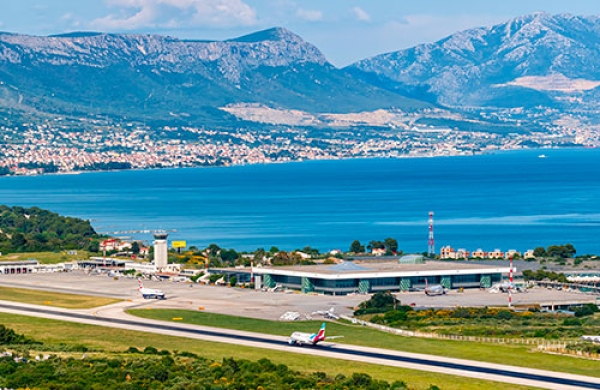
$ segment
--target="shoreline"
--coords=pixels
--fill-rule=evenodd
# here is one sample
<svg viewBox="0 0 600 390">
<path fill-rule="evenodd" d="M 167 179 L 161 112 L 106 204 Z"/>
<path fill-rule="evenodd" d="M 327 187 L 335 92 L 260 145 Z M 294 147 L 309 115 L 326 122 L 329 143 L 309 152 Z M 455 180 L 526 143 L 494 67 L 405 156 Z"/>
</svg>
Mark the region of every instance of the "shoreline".
<svg viewBox="0 0 600 390">
<path fill-rule="evenodd" d="M 25 177 L 34 177 L 58 175 L 77 175 L 93 173 L 125 172 L 136 171 L 146 171 L 172 169 L 224 168 L 234 167 L 253 166 L 279 164 L 302 163 L 320 161 L 366 160 L 377 159 L 415 159 L 473 157 L 485 155 L 494 155 L 511 152 L 532 151 L 581 149 L 586 150 L 591 148 L 583 146 L 579 147 L 569 146 L 567 147 L 522 148 L 508 149 L 498 149 L 467 153 L 445 154 L 435 154 L 431 153 L 427 154 L 417 155 L 373 156 L 342 157 L 320 158 L 300 158 L 295 160 L 248 163 L 249 162 L 242 163 L 222 164 L 204 165 L 200 164 L 196 165 L 175 167 L 176 166 L 156 167 L 145 167 L 121 169 L 103 170 L 74 170 L 43 173 L 38 173 L 34 172 L 28 173 L 4 175 L 0 175 L 0 179 L 4 178 Z"/>
</svg>

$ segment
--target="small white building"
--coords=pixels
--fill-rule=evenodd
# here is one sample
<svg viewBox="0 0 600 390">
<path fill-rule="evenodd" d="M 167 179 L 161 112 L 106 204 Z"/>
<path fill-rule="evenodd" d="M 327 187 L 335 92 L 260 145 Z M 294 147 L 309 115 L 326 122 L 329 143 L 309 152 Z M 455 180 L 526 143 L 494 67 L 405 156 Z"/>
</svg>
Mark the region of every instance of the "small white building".
<svg viewBox="0 0 600 390">
<path fill-rule="evenodd" d="M 308 254 L 300 251 L 296 251 L 295 254 L 296 254 L 302 258 L 302 259 L 306 260 L 311 258 L 311 255 Z"/>
<path fill-rule="evenodd" d="M 39 263 L 37 260 L 31 259 L 30 260 L 18 261 L 4 261 L 0 262 L 0 274 L 5 275 L 23 274 L 35 272 L 35 268 Z"/>
<path fill-rule="evenodd" d="M 381 256 L 385 255 L 386 251 L 385 248 L 372 248 L 372 252 L 371 250 L 372 255 L 377 256 Z"/>
</svg>

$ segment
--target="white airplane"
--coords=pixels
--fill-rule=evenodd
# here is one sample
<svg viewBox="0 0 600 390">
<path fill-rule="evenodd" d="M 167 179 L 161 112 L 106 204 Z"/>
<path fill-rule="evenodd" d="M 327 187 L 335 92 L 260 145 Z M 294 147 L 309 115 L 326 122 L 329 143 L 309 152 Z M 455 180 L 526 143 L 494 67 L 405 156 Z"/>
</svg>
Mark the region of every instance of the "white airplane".
<svg viewBox="0 0 600 390">
<path fill-rule="evenodd" d="M 436 295 L 442 295 L 446 294 L 446 290 L 445 289 L 441 284 L 437 284 L 429 286 L 428 283 L 427 279 L 425 277 L 425 294 L 429 296 Z"/>
<path fill-rule="evenodd" d="M 595 343 L 600 343 L 600 336 L 584 335 L 585 336 L 581 336 L 581 340 L 588 341 Z"/>
<path fill-rule="evenodd" d="M 514 292 L 522 292 L 524 291 L 523 287 L 517 285 L 513 282 L 507 281 L 503 281 L 503 282 L 495 284 L 489 289 L 489 292 L 498 293 L 496 292 L 508 293 L 509 291 Z"/>
<path fill-rule="evenodd" d="M 313 334 L 302 332 L 293 332 L 287 342 L 291 345 L 298 345 L 300 346 L 305 344 L 314 346 L 326 339 L 325 335 L 325 331 L 326 323 L 323 323 L 320 329 L 317 333 L 311 333 Z M 340 338 L 344 336 L 330 336 L 329 339 Z"/>
<path fill-rule="evenodd" d="M 338 315 L 334 313 L 334 307 L 332 307 L 328 310 L 318 310 L 316 311 L 311 313 L 311 315 L 321 315 L 327 318 L 335 320 L 339 319 L 339 317 Z"/>
<path fill-rule="evenodd" d="M 142 295 L 144 299 L 159 299 L 163 300 L 167 298 L 166 297 L 163 291 L 158 289 L 145 288 L 143 285 L 142 281 L 139 277 L 138 279 L 138 283 L 139 285 L 138 289 L 139 291 Z"/>
</svg>

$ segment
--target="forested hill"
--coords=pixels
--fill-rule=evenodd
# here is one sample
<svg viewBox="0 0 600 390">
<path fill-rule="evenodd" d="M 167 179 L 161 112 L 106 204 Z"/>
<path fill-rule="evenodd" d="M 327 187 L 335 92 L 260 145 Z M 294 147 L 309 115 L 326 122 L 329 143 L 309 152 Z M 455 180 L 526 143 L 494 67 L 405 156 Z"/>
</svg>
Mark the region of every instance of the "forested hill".
<svg viewBox="0 0 600 390">
<path fill-rule="evenodd" d="M 0 204 L 0 252 L 4 253 L 13 252 L 28 252 L 70 249 L 84 249 L 97 251 L 99 236 L 88 221 L 77 218 L 61 216 L 55 213 L 35 207 L 27 208 L 16 206 L 10 207 Z"/>
</svg>

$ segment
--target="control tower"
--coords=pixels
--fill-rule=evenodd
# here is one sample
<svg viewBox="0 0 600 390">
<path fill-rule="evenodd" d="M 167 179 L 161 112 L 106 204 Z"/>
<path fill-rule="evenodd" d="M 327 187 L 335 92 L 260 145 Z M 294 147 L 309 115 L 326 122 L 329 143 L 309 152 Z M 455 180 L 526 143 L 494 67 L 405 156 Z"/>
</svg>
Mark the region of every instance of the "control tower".
<svg viewBox="0 0 600 390">
<path fill-rule="evenodd" d="M 154 241 L 154 264 L 159 271 L 165 269 L 168 264 L 168 254 L 167 256 L 168 250 L 167 240 L 168 234 L 166 233 L 155 233 L 154 236 L 155 240 Z"/>
</svg>

